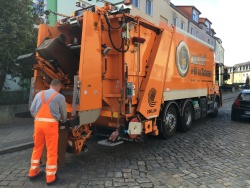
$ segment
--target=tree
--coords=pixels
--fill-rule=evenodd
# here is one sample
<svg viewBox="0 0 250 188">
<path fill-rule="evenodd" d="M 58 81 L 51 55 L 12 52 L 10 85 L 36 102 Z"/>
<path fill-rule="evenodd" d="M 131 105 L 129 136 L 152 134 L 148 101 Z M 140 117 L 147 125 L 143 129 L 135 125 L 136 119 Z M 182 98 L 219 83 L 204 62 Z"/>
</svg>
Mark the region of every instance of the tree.
<svg viewBox="0 0 250 188">
<path fill-rule="evenodd" d="M 229 75 L 228 70 L 225 66 L 223 76 L 224 84 L 226 80 L 227 81 L 229 78 L 230 80 L 230 73 Z"/>
<path fill-rule="evenodd" d="M 247 76 L 246 81 L 246 85 L 249 85 L 250 83 L 249 76 Z"/>
<path fill-rule="evenodd" d="M 33 0 L 0 0 L 0 54 L 0 92 L 3 88 L 7 73 L 13 76 L 18 76 L 22 79 L 29 78 L 33 75 L 30 67 L 20 66 L 16 65 L 15 61 L 19 55 L 27 54 L 35 50 L 36 44 L 37 30 L 34 26 L 34 24 L 38 24 L 38 17 L 33 10 Z"/>
<path fill-rule="evenodd" d="M 45 7 L 44 0 L 34 0 L 33 5 L 33 9 L 35 13 L 38 17 L 40 23 L 43 24 L 49 24 L 49 19 L 48 21 L 47 16 L 44 16 L 44 9 Z"/>
</svg>

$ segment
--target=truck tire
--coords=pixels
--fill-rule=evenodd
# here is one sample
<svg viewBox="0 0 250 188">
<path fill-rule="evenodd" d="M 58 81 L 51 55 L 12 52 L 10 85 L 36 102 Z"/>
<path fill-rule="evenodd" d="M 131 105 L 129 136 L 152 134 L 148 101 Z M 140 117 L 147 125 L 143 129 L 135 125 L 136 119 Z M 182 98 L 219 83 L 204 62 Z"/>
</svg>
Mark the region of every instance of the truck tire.
<svg viewBox="0 0 250 188">
<path fill-rule="evenodd" d="M 162 134 L 165 139 L 167 139 L 174 135 L 175 132 L 177 127 L 177 113 L 175 108 L 174 105 L 171 104 L 171 105 L 168 106 L 168 105 L 165 106 L 164 113 L 162 115 L 162 119 L 163 125 L 162 130 Z"/>
<path fill-rule="evenodd" d="M 183 114 L 181 118 L 180 127 L 179 126 L 180 131 L 185 132 L 189 131 L 191 129 L 193 121 L 194 114 L 193 110 L 193 106 L 191 102 L 186 102 L 186 104 L 184 106 L 183 110 Z"/>
</svg>

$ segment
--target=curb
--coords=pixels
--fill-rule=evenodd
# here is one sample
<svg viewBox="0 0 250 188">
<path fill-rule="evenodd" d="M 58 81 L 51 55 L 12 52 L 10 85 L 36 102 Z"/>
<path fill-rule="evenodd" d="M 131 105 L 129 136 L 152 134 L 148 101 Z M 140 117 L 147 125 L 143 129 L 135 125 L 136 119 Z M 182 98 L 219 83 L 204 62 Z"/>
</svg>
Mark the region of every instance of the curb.
<svg viewBox="0 0 250 188">
<path fill-rule="evenodd" d="M 2 155 L 10 153 L 19 151 L 28 149 L 33 147 L 34 145 L 34 143 L 33 142 L 29 142 L 27 143 L 18 145 L 10 147 L 4 148 L 4 149 L 0 151 L 0 155 Z"/>
</svg>

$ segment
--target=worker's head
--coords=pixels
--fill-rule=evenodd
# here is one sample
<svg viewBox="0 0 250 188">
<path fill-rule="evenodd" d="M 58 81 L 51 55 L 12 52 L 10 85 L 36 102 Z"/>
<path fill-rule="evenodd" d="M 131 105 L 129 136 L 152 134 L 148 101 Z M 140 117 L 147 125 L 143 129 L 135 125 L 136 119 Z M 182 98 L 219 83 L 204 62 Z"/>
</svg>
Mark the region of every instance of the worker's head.
<svg viewBox="0 0 250 188">
<path fill-rule="evenodd" d="M 57 79 L 53 79 L 50 84 L 50 88 L 55 90 L 55 91 L 59 92 L 61 88 L 61 81 Z"/>
</svg>

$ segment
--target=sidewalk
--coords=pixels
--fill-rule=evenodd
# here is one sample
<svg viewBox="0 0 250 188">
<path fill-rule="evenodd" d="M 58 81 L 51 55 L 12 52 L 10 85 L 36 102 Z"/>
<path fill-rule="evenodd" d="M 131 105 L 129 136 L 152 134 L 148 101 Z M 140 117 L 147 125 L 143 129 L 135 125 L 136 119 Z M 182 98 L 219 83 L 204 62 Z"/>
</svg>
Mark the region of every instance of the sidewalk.
<svg viewBox="0 0 250 188">
<path fill-rule="evenodd" d="M 33 124 L 33 119 L 31 118 L 18 118 L 20 119 L 15 118 L 14 123 L 6 124 L 1 124 L 0 122 L 0 155 L 1 155 L 30 148 L 34 147 L 33 146 L 33 129 L 34 131 Z M 230 99 L 234 99 L 237 95 L 239 93 L 238 91 L 234 93 L 226 93 L 222 94 L 222 99 L 225 100 Z"/>
<path fill-rule="evenodd" d="M 13 123 L 7 124 L 0 124 L 0 155 L 8 153 L 22 150 L 27 149 L 33 147 L 33 129 L 34 131 L 33 124 L 33 119 L 31 118 L 16 118 Z"/>
</svg>

